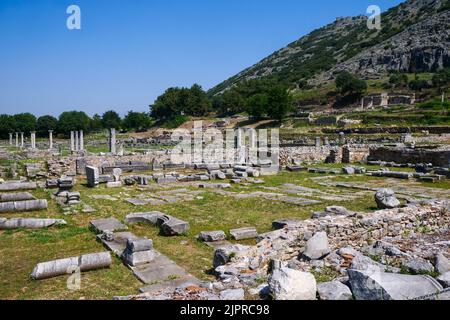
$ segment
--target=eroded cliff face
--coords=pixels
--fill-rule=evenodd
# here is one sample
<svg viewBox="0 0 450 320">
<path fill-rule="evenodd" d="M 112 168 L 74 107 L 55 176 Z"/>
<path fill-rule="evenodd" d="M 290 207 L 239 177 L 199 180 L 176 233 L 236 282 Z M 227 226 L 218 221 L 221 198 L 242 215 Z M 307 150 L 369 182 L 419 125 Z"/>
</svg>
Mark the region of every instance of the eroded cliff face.
<svg viewBox="0 0 450 320">
<path fill-rule="evenodd" d="M 433 72 L 442 68 L 450 66 L 450 12 L 446 11 L 425 20 L 408 28 L 404 31 L 383 42 L 364 51 L 352 58 L 339 64 L 330 70 L 317 76 L 311 83 L 315 83 L 332 79 L 334 74 L 340 71 L 345 70 L 358 75 L 364 78 L 376 78 L 388 72 L 393 71 L 407 72 L 411 73 L 418 72 Z"/>
</svg>

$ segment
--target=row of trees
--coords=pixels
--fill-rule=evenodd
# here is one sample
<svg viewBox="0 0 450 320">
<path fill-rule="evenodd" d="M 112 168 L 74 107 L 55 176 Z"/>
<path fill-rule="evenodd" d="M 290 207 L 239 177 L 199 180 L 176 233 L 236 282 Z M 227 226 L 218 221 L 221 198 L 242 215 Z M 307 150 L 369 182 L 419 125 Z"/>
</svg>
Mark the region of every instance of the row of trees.
<svg viewBox="0 0 450 320">
<path fill-rule="evenodd" d="M 91 118 L 86 113 L 79 111 L 71 111 L 62 113 L 58 118 L 48 115 L 37 118 L 32 113 L 24 113 L 13 115 L 0 114 L 0 137 L 7 138 L 11 132 L 25 132 L 36 131 L 39 136 L 47 136 L 50 129 L 56 132 L 54 133 L 66 134 L 71 131 L 78 130 L 82 130 L 88 133 L 101 131 L 102 129 L 114 128 L 126 130 L 144 130 L 150 127 L 153 121 L 149 114 L 144 112 L 135 112 L 131 111 L 122 119 L 117 112 L 111 110 L 106 112 L 101 116 L 96 114 Z"/>
<path fill-rule="evenodd" d="M 435 88 L 441 92 L 450 85 L 450 68 L 445 68 L 435 73 L 430 80 L 421 79 L 417 73 L 414 78 L 415 79 L 410 80 L 406 74 L 397 72 L 390 75 L 388 83 L 385 84 L 385 88 L 390 89 L 403 89 L 408 88 L 415 91 L 420 91 L 424 89 Z"/>
<path fill-rule="evenodd" d="M 165 93 L 158 97 L 154 105 L 150 106 L 152 117 L 159 120 L 167 120 L 176 118 L 182 116 L 187 116 L 202 117 L 214 112 L 224 115 L 230 115 L 245 112 L 252 116 L 260 118 L 265 117 L 269 117 L 275 119 L 282 119 L 290 110 L 292 106 L 292 101 L 286 86 L 264 79 L 246 81 L 221 94 L 211 97 L 197 84 L 189 88 L 171 88 L 165 91 Z"/>
</svg>

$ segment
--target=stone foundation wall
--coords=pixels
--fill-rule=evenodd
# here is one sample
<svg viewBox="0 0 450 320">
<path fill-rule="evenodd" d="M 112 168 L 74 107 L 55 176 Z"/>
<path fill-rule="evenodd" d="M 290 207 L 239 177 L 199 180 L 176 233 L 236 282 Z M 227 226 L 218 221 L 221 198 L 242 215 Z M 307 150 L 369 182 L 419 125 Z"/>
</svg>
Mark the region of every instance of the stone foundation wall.
<svg viewBox="0 0 450 320">
<path fill-rule="evenodd" d="M 409 163 L 431 163 L 435 166 L 450 167 L 450 147 L 444 147 L 433 149 L 420 149 L 422 148 L 415 149 L 392 147 L 373 147 L 370 149 L 369 160 L 375 160 L 400 163 L 404 164 Z"/>
<path fill-rule="evenodd" d="M 342 162 L 345 163 L 349 163 L 366 162 L 369 155 L 370 150 L 369 146 L 362 145 L 360 146 L 344 146 L 342 152 Z"/>
<path fill-rule="evenodd" d="M 316 147 L 305 146 L 303 147 L 286 147 L 280 148 L 280 165 L 288 165 L 293 163 L 294 161 L 315 163 L 320 162 L 325 162 L 330 155 L 331 151 L 333 150 L 339 154 L 340 147 L 332 147 L 328 146 Z"/>
</svg>

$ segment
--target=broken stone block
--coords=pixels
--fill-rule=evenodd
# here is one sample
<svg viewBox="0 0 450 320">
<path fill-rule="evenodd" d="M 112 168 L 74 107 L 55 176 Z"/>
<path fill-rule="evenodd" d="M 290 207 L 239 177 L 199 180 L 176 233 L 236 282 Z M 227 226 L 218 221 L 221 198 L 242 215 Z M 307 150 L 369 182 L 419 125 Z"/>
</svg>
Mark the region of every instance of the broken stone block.
<svg viewBox="0 0 450 320">
<path fill-rule="evenodd" d="M 272 222 L 272 227 L 274 230 L 278 230 L 282 229 L 286 227 L 298 225 L 301 221 L 302 220 L 290 219 L 279 219 L 281 220 L 276 220 Z"/>
<path fill-rule="evenodd" d="M 112 171 L 112 174 L 115 182 L 119 182 L 122 174 L 122 169 L 118 168 L 114 168 Z"/>
<path fill-rule="evenodd" d="M 97 186 L 99 183 L 99 170 L 97 167 L 91 166 L 86 166 L 85 168 L 87 181 L 87 185 L 92 188 L 93 187 Z"/>
<path fill-rule="evenodd" d="M 307 241 L 305 251 L 303 252 L 303 256 L 310 260 L 318 260 L 329 254 L 331 251 L 329 245 L 327 234 L 324 232 L 318 232 L 311 238 Z"/>
<path fill-rule="evenodd" d="M 109 188 L 118 188 L 122 187 L 122 182 L 120 181 L 116 181 L 112 182 L 107 182 L 106 187 Z"/>
<path fill-rule="evenodd" d="M 164 215 L 165 214 L 157 211 L 152 211 L 154 212 L 133 213 L 127 215 L 125 219 L 125 223 L 129 224 L 144 223 L 148 224 L 157 225 L 158 221 L 158 218 Z"/>
<path fill-rule="evenodd" d="M 145 237 L 140 239 L 128 240 L 126 247 L 122 255 L 122 259 L 123 259 L 125 263 L 133 267 L 143 265 L 153 261 L 156 256 L 156 252 L 153 249 L 153 242 Z"/>
<path fill-rule="evenodd" d="M 60 177 L 62 178 L 58 179 L 58 187 L 62 190 L 68 190 L 72 188 L 73 188 L 74 184 L 75 183 L 73 178 L 69 177 Z"/>
<path fill-rule="evenodd" d="M 103 253 L 88 254 L 77 257 L 73 257 L 69 258 L 50 261 L 37 264 L 32 273 L 31 278 L 35 280 L 39 280 L 46 279 L 75 272 L 78 267 L 80 271 L 87 271 L 104 268 L 108 268 L 112 262 L 111 256 L 109 252 L 101 252 Z"/>
<path fill-rule="evenodd" d="M 284 267 L 282 267 L 273 271 L 268 280 L 269 288 L 271 296 L 276 300 L 316 300 L 317 283 L 314 276 L 310 273 L 304 272 Z"/>
<path fill-rule="evenodd" d="M 107 231 L 113 232 L 118 231 L 123 231 L 128 229 L 128 227 L 115 218 L 109 218 L 105 219 L 102 219 L 94 220 L 90 222 L 91 225 L 98 234 L 104 233 Z"/>
<path fill-rule="evenodd" d="M 391 209 L 399 207 L 401 205 L 399 201 L 395 196 L 395 192 L 391 189 L 380 189 L 375 195 L 375 200 L 379 209 Z"/>
<path fill-rule="evenodd" d="M 243 252 L 247 251 L 251 247 L 238 244 L 229 244 L 231 245 L 224 246 L 219 248 L 215 250 L 214 254 L 213 263 L 214 268 L 224 265 L 231 261 L 231 259 L 240 253 Z"/>
<path fill-rule="evenodd" d="M 47 180 L 46 181 L 46 188 L 50 189 L 55 188 L 59 187 L 58 186 L 58 180 L 56 179 L 49 179 Z"/>
<path fill-rule="evenodd" d="M 352 175 L 356 173 L 355 170 L 355 168 L 350 166 L 346 166 L 348 167 L 343 167 L 342 170 L 344 174 Z"/>
<path fill-rule="evenodd" d="M 258 234 L 256 228 L 252 227 L 248 227 L 244 228 L 234 229 L 230 230 L 230 233 L 233 239 L 238 240 L 253 239 L 258 237 Z"/>
<path fill-rule="evenodd" d="M 429 276 L 417 275 L 406 275 L 400 274 L 357 270 L 349 269 L 348 271 L 350 287 L 354 296 L 357 300 L 409 300 L 433 294 L 438 294 L 444 289 L 436 280 Z"/>
<path fill-rule="evenodd" d="M 134 178 L 130 177 L 126 177 L 124 180 L 125 185 L 128 186 L 132 186 L 136 184 L 136 180 Z"/>
<path fill-rule="evenodd" d="M 40 229 L 49 227 L 54 226 L 67 225 L 66 221 L 59 219 L 47 219 L 25 218 L 14 218 L 8 219 L 0 218 L 0 230 L 4 230 L 21 229 L 21 228 L 28 229 Z"/>
<path fill-rule="evenodd" d="M 189 223 L 173 217 L 168 215 L 159 216 L 157 222 L 161 229 L 164 235 L 169 236 L 175 236 L 185 234 L 189 229 Z"/>
<path fill-rule="evenodd" d="M 206 232 L 208 231 L 202 231 L 199 235 L 199 237 L 198 237 L 200 241 L 209 242 L 213 242 L 226 240 L 226 235 L 224 231 L 212 231 Z"/>
</svg>

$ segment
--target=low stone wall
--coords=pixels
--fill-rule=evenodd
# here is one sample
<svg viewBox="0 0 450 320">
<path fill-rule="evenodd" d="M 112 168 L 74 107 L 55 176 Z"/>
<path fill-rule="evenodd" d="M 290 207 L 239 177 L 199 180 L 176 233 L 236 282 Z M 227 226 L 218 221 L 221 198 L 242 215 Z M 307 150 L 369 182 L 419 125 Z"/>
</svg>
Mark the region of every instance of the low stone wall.
<svg viewBox="0 0 450 320">
<path fill-rule="evenodd" d="M 288 147 L 280 148 L 280 165 L 287 165 L 291 164 L 295 161 L 304 162 L 312 162 L 310 163 L 324 162 L 328 159 L 332 150 L 335 152 L 339 153 L 341 149 L 340 147 L 332 147 L 328 146 L 316 147 L 305 146 L 303 147 Z"/>
<path fill-rule="evenodd" d="M 450 149 L 448 146 L 434 149 L 427 149 L 421 148 L 413 149 L 402 147 L 387 147 L 379 146 L 370 148 L 369 160 L 379 161 L 394 162 L 403 164 L 410 163 L 431 163 L 435 166 L 450 167 Z"/>
<path fill-rule="evenodd" d="M 342 162 L 345 163 L 349 163 L 366 162 L 369 155 L 370 149 L 371 148 L 367 145 L 360 145 L 356 146 L 344 146 L 342 152 Z"/>
<path fill-rule="evenodd" d="M 157 151 L 147 154 L 126 155 L 122 156 L 108 155 L 101 156 L 95 155 L 76 158 L 76 173 L 79 175 L 85 175 L 85 166 L 103 167 L 101 166 L 114 167 L 117 163 L 136 162 L 140 162 L 150 164 L 156 159 L 158 162 L 162 162 L 170 160 L 170 155 L 168 155 L 166 151 Z"/>
</svg>

